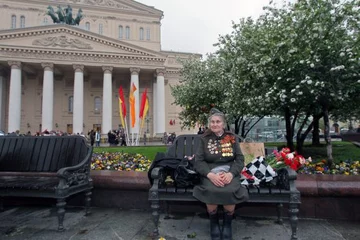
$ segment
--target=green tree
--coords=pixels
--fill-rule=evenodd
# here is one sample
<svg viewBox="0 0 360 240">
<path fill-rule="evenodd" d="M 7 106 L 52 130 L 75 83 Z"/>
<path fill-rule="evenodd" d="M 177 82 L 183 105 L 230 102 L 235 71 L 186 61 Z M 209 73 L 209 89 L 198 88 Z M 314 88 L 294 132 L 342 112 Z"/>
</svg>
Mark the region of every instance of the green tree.
<svg viewBox="0 0 360 240">
<path fill-rule="evenodd" d="M 241 86 L 250 90 L 248 97 L 249 105 L 254 109 L 269 109 L 275 114 L 283 115 L 286 123 L 287 135 L 287 143 L 289 147 L 294 148 L 292 139 L 296 134 L 297 144 L 297 150 L 301 152 L 302 146 L 306 136 L 312 129 L 314 124 L 323 116 L 325 125 L 325 138 L 327 143 L 329 164 L 332 164 L 331 143 L 329 132 L 329 115 L 339 109 L 347 110 L 346 105 L 353 104 L 354 97 L 359 95 L 359 54 L 358 33 L 359 19 L 358 14 L 359 0 L 342 2 L 335 0 L 309 0 L 307 1 L 299 1 L 294 4 L 285 4 L 280 7 L 273 4 L 265 8 L 265 12 L 257 21 L 242 19 L 239 24 L 233 24 L 233 32 L 220 38 L 219 43 L 219 55 L 227 57 L 227 61 L 233 61 L 232 74 Z M 299 127 L 295 133 L 295 123 L 299 123 Z"/>
</svg>

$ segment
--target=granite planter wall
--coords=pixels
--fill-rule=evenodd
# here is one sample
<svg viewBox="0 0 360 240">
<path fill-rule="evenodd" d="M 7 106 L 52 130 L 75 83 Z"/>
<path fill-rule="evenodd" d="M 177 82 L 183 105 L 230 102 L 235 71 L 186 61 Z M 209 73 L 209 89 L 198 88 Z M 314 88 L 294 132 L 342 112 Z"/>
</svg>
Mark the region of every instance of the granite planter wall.
<svg viewBox="0 0 360 240">
<path fill-rule="evenodd" d="M 300 217 L 335 219 L 343 219 L 360 221 L 360 176 L 328 175 L 304 175 L 300 174 L 296 183 L 301 195 L 302 203 L 300 209 Z M 92 205 L 102 207 L 117 207 L 127 209 L 145 209 L 150 210 L 150 206 L 148 200 L 148 190 L 150 186 L 146 172 L 122 172 L 101 170 L 99 171 L 92 171 L 91 174 L 94 184 L 93 198 Z M 275 207 L 265 205 L 256 207 L 246 206 L 240 208 L 238 213 L 246 215 L 276 215 Z M 193 206 L 186 205 L 181 208 L 182 211 L 194 211 Z M 194 208 L 201 211 L 205 211 L 201 206 L 198 205 Z M 286 211 L 283 216 L 287 216 Z"/>
</svg>

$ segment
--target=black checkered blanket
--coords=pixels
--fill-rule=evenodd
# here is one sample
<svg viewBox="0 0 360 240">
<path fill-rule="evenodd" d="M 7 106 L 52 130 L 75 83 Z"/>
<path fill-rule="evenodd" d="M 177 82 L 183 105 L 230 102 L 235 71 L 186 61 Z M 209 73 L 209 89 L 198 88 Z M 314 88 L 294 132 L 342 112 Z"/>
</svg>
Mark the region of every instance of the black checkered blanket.
<svg viewBox="0 0 360 240">
<path fill-rule="evenodd" d="M 269 182 L 274 179 L 277 175 L 276 173 L 271 166 L 267 164 L 264 157 L 260 156 L 251 161 L 250 163 L 245 166 L 241 173 L 241 184 L 246 185 L 257 185 L 261 183 L 259 182 Z"/>
</svg>

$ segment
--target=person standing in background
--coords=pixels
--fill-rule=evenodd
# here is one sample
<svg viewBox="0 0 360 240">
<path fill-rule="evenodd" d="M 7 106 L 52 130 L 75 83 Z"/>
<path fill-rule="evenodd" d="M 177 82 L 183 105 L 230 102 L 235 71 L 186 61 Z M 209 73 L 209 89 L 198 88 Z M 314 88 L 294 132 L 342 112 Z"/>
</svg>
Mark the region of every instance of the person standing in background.
<svg viewBox="0 0 360 240">
<path fill-rule="evenodd" d="M 98 129 L 95 134 L 95 138 L 96 146 L 99 147 L 100 145 L 100 134 Z"/>
</svg>

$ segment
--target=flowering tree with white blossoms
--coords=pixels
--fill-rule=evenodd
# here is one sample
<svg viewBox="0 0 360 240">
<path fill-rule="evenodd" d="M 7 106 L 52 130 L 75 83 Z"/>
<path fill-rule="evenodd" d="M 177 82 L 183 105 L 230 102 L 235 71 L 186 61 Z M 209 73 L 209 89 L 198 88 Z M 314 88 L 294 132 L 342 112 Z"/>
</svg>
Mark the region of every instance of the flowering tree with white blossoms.
<svg viewBox="0 0 360 240">
<path fill-rule="evenodd" d="M 329 134 L 329 116 L 333 113 L 349 110 L 360 94 L 359 73 L 359 18 L 359 0 L 346 1 L 330 0 L 307 0 L 292 4 L 285 4 L 279 7 L 272 3 L 265 8 L 265 12 L 256 22 L 251 19 L 241 20 L 239 24 L 234 24 L 232 33 L 220 38 L 218 55 L 232 64 L 231 72 L 239 88 L 247 89 L 247 95 L 248 107 L 256 110 L 271 109 L 274 115 L 283 115 L 286 122 L 287 136 L 287 143 L 290 148 L 294 146 L 292 140 L 294 135 L 295 123 L 298 122 L 300 126 L 296 134 L 297 144 L 297 149 L 300 153 L 306 136 L 312 129 L 315 122 L 324 117 L 329 164 L 332 164 L 331 141 Z"/>
<path fill-rule="evenodd" d="M 240 113 L 240 116 L 275 115 L 284 117 L 286 124 L 287 146 L 294 150 L 293 136 L 296 136 L 297 150 L 300 154 L 306 136 L 322 116 L 324 120 L 329 165 L 332 165 L 332 154 L 331 139 L 329 135 L 329 118 L 333 112 L 336 116 L 350 114 L 351 109 L 360 107 L 353 103 L 359 100 L 360 92 L 360 41 L 359 34 L 360 18 L 359 10 L 360 0 L 303 0 L 296 3 L 286 3 L 280 6 L 272 3 L 268 7 L 264 8 L 265 12 L 256 21 L 249 18 L 233 24 L 233 33 L 220 37 L 218 44 L 219 49 L 213 57 L 198 68 L 193 65 L 183 67 L 185 72 L 189 74 L 184 78 L 190 81 L 201 81 L 201 85 L 211 85 L 212 90 L 211 99 L 206 100 L 208 91 L 202 92 L 195 92 L 191 97 L 200 99 L 199 103 L 204 104 L 214 101 L 214 93 L 220 99 L 214 103 L 229 111 Z M 188 105 L 189 109 L 193 108 L 198 100 L 193 99 L 194 105 Z M 200 89 L 188 86 L 189 92 Z M 295 126 L 297 122 L 299 126 L 295 134 Z"/>
</svg>

